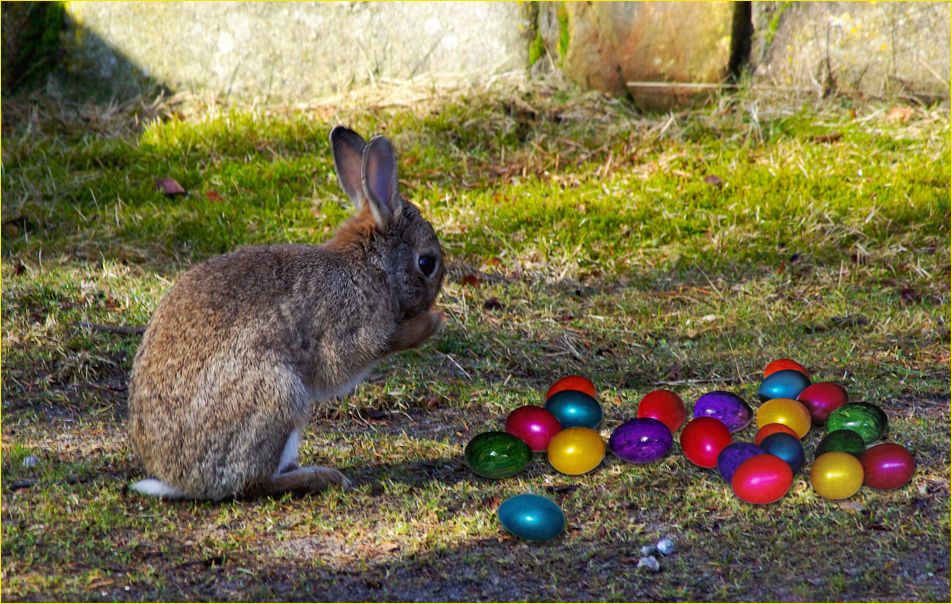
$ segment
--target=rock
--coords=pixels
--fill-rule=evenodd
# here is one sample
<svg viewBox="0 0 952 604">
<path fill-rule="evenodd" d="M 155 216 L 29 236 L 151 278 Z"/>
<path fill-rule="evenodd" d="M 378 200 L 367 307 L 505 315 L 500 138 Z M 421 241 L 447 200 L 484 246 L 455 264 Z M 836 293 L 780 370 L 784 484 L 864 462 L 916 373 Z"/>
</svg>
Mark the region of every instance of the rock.
<svg viewBox="0 0 952 604">
<path fill-rule="evenodd" d="M 645 556 L 638 561 L 637 568 L 645 568 L 652 572 L 656 572 L 660 571 L 660 565 L 657 559 L 653 556 Z"/>
<path fill-rule="evenodd" d="M 303 103 L 359 85 L 379 83 L 388 79 L 457 84 L 483 82 L 508 71 L 525 72 L 531 28 L 528 21 L 529 10 L 515 3 L 262 3 L 136 3 L 84 2 L 66 4 L 68 27 L 64 48 L 70 72 L 105 83 L 109 88 L 133 91 L 151 78 L 175 91 L 185 90 L 211 92 L 245 100 Z"/>
<path fill-rule="evenodd" d="M 629 82 L 719 83 L 727 77 L 731 51 L 734 2 L 695 3 L 547 3 L 539 9 L 539 30 L 551 54 L 558 57 L 560 66 L 567 76 L 578 84 L 618 96 L 630 94 L 638 105 L 650 109 L 664 109 L 689 100 L 698 92 L 694 89 L 682 87 L 630 86 Z"/>
<path fill-rule="evenodd" d="M 33 455 L 29 455 L 24 458 L 21 465 L 25 468 L 33 468 L 39 463 L 39 459 Z"/>
<path fill-rule="evenodd" d="M 756 82 L 782 87 L 795 87 L 823 95 L 838 92 L 883 97 L 906 95 L 928 100 L 948 98 L 948 76 L 950 68 L 950 9 L 948 3 L 863 3 L 843 2 L 821 3 L 753 2 L 754 34 L 752 44 L 751 62 Z"/>
<path fill-rule="evenodd" d="M 653 545 L 648 545 L 640 547 L 640 553 L 644 556 L 648 556 L 652 554 L 656 551 L 656 547 Z"/>
<path fill-rule="evenodd" d="M 666 556 L 671 555 L 675 550 L 675 544 L 671 539 L 665 538 L 659 541 L 656 546 L 657 547 L 657 551 Z"/>
</svg>

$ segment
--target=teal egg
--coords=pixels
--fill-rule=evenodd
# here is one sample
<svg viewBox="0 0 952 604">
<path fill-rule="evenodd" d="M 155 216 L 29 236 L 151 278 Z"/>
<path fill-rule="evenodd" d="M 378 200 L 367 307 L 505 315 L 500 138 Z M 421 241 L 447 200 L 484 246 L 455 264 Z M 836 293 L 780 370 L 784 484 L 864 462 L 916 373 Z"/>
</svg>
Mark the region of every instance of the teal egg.
<svg viewBox="0 0 952 604">
<path fill-rule="evenodd" d="M 563 428 L 567 428 L 580 426 L 594 429 L 599 425 L 603 416 L 602 408 L 594 398 L 583 392 L 571 390 L 564 390 L 553 395 L 545 402 L 545 408 L 555 416 Z"/>
<path fill-rule="evenodd" d="M 826 427 L 829 434 L 837 430 L 851 430 L 859 434 L 866 445 L 881 439 L 885 434 L 887 427 L 887 418 L 884 412 L 877 406 L 866 403 L 851 403 L 842 406 L 833 411 L 827 418 Z"/>
<path fill-rule="evenodd" d="M 762 402 L 774 399 L 781 398 L 792 399 L 796 400 L 799 394 L 810 385 L 810 380 L 801 372 L 794 370 L 783 370 L 772 373 L 763 380 L 758 391 L 758 396 Z"/>
<path fill-rule="evenodd" d="M 517 537 L 530 541 L 545 541 L 556 537 L 563 531 L 565 524 L 565 517 L 560 507 L 548 498 L 532 494 L 521 494 L 505 500 L 500 506 L 497 513 L 499 519 L 504 528 Z"/>
<path fill-rule="evenodd" d="M 467 445 L 464 451 L 464 457 L 467 464 L 476 474 L 489 478 L 504 478 L 514 475 L 526 468 L 532 459 L 532 452 L 526 443 L 520 439 L 506 432 L 492 431 L 478 434 Z"/>
</svg>

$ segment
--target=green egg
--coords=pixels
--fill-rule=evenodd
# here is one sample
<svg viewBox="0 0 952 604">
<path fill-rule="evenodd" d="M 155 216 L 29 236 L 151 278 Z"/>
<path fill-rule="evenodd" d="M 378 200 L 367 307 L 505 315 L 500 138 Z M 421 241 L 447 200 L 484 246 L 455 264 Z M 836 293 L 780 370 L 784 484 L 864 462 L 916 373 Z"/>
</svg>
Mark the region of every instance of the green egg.
<svg viewBox="0 0 952 604">
<path fill-rule="evenodd" d="M 853 430 L 845 429 L 832 431 L 821 440 L 816 449 L 814 457 L 818 457 L 825 453 L 836 451 L 849 453 L 859 458 L 866 449 L 865 441 L 862 436 Z"/>
<path fill-rule="evenodd" d="M 844 429 L 853 431 L 859 434 L 867 445 L 880 439 L 884 436 L 887 428 L 887 418 L 884 412 L 877 406 L 866 403 L 851 403 L 842 406 L 833 411 L 828 417 L 826 424 L 828 433 Z"/>
<path fill-rule="evenodd" d="M 464 452 L 465 462 L 478 475 L 489 478 L 505 478 L 516 474 L 526 468 L 532 459 L 532 453 L 527 444 L 520 439 L 506 432 L 492 431 L 478 434 L 467 445 Z"/>
</svg>

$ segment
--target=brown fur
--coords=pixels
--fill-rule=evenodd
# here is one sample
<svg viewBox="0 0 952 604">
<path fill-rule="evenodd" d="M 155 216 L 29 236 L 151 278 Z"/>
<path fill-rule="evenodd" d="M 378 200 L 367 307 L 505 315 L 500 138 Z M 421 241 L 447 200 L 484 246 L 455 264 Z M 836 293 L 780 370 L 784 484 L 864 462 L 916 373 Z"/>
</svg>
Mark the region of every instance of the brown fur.
<svg viewBox="0 0 952 604">
<path fill-rule="evenodd" d="M 369 205 L 380 202 L 365 195 L 355 201 L 361 208 L 324 246 L 286 245 L 251 247 L 209 260 L 185 273 L 157 307 L 135 358 L 130 385 L 129 438 L 147 473 L 192 498 L 220 499 L 234 495 L 297 491 L 312 492 L 347 481 L 336 469 L 293 466 L 278 475 L 279 458 L 291 432 L 305 427 L 313 403 L 324 404 L 343 394 L 384 355 L 421 345 L 439 329 L 441 315 L 430 310 L 443 280 L 442 254 L 434 232 L 416 209 L 398 197 L 389 201 L 397 210 L 375 208 L 387 221 L 379 223 Z M 439 257 L 438 270 L 427 278 L 415 266 L 423 250 Z"/>
</svg>

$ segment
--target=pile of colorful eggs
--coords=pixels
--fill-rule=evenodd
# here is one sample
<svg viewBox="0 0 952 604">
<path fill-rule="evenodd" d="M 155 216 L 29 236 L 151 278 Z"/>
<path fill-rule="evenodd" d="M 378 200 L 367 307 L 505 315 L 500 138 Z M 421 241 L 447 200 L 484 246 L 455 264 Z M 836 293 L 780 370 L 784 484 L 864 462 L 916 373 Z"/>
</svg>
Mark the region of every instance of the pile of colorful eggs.
<svg viewBox="0 0 952 604">
<path fill-rule="evenodd" d="M 644 464 L 659 460 L 671 450 L 678 429 L 680 449 L 691 463 L 703 468 L 716 469 L 740 500 L 755 504 L 771 504 L 786 495 L 807 459 L 801 442 L 813 425 L 826 425 L 826 435 L 817 446 L 809 477 L 814 490 L 823 498 L 840 499 L 854 495 L 863 484 L 876 489 L 893 489 L 908 483 L 916 468 L 912 455 L 901 445 L 890 443 L 871 444 L 885 436 L 888 421 L 882 410 L 868 403 L 849 403 L 846 389 L 834 382 L 811 383 L 807 368 L 789 359 L 779 359 L 767 365 L 757 394 L 762 403 L 755 411 L 739 395 L 724 391 L 711 391 L 698 398 L 693 407 L 693 418 L 685 424 L 687 413 L 681 397 L 669 390 L 655 390 L 642 397 L 634 417 L 618 425 L 608 438 L 607 449 L 627 463 Z M 550 465 L 563 474 L 580 475 L 598 468 L 606 454 L 606 444 L 597 429 L 603 418 L 593 382 L 581 376 L 568 376 L 557 381 L 546 394 L 545 407 L 525 406 L 513 410 L 506 419 L 505 432 L 485 432 L 474 437 L 464 450 L 465 461 L 474 472 L 488 478 L 506 478 L 523 470 L 532 462 L 533 452 L 545 452 Z M 547 540 L 563 531 L 565 518 L 556 503 L 538 495 L 524 494 L 508 499 L 499 508 L 498 516 L 505 529 L 527 540 Z M 734 442 L 733 435 L 745 429 L 754 420 L 758 429 L 753 442 Z"/>
</svg>

